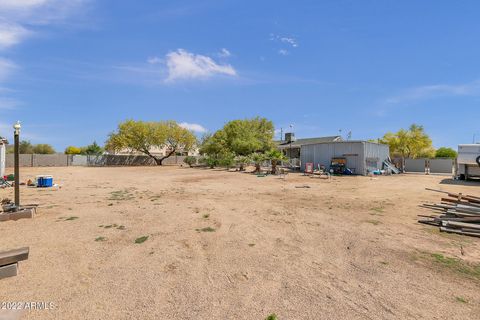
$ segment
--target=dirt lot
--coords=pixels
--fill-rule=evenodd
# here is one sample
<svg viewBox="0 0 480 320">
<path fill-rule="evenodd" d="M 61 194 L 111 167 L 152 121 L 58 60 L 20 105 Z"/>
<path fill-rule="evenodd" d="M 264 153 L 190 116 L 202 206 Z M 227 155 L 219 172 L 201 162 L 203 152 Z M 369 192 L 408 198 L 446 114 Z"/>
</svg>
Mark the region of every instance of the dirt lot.
<svg viewBox="0 0 480 320">
<path fill-rule="evenodd" d="M 22 187 L 22 203 L 40 203 L 38 214 L 34 219 L 0 223 L 0 250 L 30 245 L 30 259 L 20 263 L 19 276 L 0 280 L 0 301 L 45 301 L 54 303 L 54 310 L 25 312 L 25 319 L 262 319 L 275 312 L 280 319 L 478 319 L 480 306 L 480 239 L 438 233 L 437 228 L 416 224 L 416 214 L 427 212 L 417 207 L 423 200 L 436 201 L 441 195 L 425 191 L 426 186 L 450 191 L 480 194 L 480 184 L 455 185 L 439 176 L 409 175 L 386 177 L 334 177 L 331 181 L 290 174 L 284 179 L 271 176 L 260 178 L 253 175 L 215 170 L 161 167 L 113 168 L 70 168 L 23 168 L 23 180 L 41 173 L 54 175 L 56 182 L 63 186 L 59 189 L 39 189 Z M 0 197 L 12 197 L 12 188 L 0 191 Z M 134 242 L 143 236 L 149 236 L 142 244 Z"/>
</svg>

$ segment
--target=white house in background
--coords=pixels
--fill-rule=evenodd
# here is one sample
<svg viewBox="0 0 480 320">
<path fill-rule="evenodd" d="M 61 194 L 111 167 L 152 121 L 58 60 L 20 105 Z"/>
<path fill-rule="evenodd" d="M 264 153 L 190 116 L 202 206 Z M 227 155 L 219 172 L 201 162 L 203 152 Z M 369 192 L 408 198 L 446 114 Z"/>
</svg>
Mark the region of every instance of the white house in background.
<svg viewBox="0 0 480 320">
<path fill-rule="evenodd" d="M 4 138 L 0 137 L 0 177 L 1 177 L 5 176 L 6 158 L 6 146 L 8 145 L 8 141 Z"/>
</svg>

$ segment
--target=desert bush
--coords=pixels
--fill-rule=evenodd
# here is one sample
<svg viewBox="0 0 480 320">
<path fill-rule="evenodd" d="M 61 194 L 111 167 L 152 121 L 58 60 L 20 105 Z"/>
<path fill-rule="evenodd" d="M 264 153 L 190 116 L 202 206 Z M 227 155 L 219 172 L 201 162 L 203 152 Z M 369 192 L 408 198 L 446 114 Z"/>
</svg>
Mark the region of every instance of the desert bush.
<svg viewBox="0 0 480 320">
<path fill-rule="evenodd" d="M 197 160 L 196 157 L 192 156 L 188 156 L 184 159 L 184 163 L 188 164 L 191 168 L 195 163 L 196 165 Z"/>
</svg>

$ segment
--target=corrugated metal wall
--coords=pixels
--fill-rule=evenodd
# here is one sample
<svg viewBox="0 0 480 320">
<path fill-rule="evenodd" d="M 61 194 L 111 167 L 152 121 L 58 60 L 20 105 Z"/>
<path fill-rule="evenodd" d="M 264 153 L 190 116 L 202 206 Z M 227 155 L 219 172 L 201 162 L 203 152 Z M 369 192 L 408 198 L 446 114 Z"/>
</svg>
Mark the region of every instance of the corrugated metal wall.
<svg viewBox="0 0 480 320">
<path fill-rule="evenodd" d="M 375 143 L 368 142 L 364 142 L 365 150 L 364 156 L 365 158 L 365 162 L 364 160 L 365 166 L 363 174 L 367 174 L 367 171 L 371 172 L 383 168 L 383 162 L 389 158 L 389 146 L 387 145 Z"/>
<path fill-rule="evenodd" d="M 388 146 L 379 144 L 360 141 L 345 141 L 343 142 L 337 142 L 303 145 L 301 149 L 301 158 L 302 170 L 305 170 L 305 163 L 314 163 L 315 168 L 317 168 L 319 164 L 329 168 L 331 159 L 335 157 L 343 157 L 347 159 L 347 167 L 352 170 L 355 174 L 365 175 L 367 170 L 372 171 L 376 169 L 381 169 L 383 161 L 389 157 L 389 150 Z"/>
<path fill-rule="evenodd" d="M 406 160 L 405 158 L 405 171 L 408 172 L 418 172 L 425 173 L 426 163 L 426 162 L 428 159 L 423 158 L 411 159 L 407 158 Z"/>
<path fill-rule="evenodd" d="M 435 159 L 430 159 L 429 162 L 430 173 L 444 173 L 448 174 L 453 173 L 454 161 L 453 159 L 444 159 L 439 158 Z"/>
</svg>

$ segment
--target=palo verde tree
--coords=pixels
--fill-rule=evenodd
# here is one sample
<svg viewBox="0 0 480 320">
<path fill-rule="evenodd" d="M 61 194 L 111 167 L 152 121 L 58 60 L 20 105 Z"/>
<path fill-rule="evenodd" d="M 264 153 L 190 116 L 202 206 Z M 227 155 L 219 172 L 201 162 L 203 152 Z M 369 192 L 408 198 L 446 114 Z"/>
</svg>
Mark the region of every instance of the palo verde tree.
<svg viewBox="0 0 480 320">
<path fill-rule="evenodd" d="M 130 152 L 140 152 L 154 159 L 157 165 L 162 165 L 163 161 L 173 155 L 178 151 L 189 151 L 196 143 L 196 136 L 190 131 L 181 127 L 174 121 L 147 122 L 141 121 L 128 120 L 119 124 L 117 131 L 110 134 L 106 144 L 106 150 L 116 152 L 123 150 L 127 150 Z M 165 149 L 167 154 L 161 155 L 157 155 L 151 151 L 154 149 Z"/>
<path fill-rule="evenodd" d="M 412 124 L 408 130 L 402 129 L 395 133 L 387 133 L 379 142 L 389 145 L 391 154 L 398 155 L 402 158 L 402 166 L 404 169 L 405 159 L 408 158 L 429 157 L 433 157 L 435 151 L 432 146 L 432 141 L 429 136 L 425 132 L 423 126 L 414 124 Z"/>
<path fill-rule="evenodd" d="M 82 150 L 81 149 L 81 148 L 73 146 L 69 146 L 65 149 L 64 153 L 70 155 L 75 155 L 80 154 Z"/>
<path fill-rule="evenodd" d="M 200 148 L 200 152 L 210 158 L 217 159 L 221 164 L 224 158 L 231 159 L 232 155 L 243 163 L 245 158 L 255 154 L 263 154 L 272 149 L 273 145 L 274 126 L 272 122 L 264 118 L 257 117 L 251 119 L 235 120 L 228 122 L 224 127 L 213 134 L 204 138 Z M 230 163 L 232 161 L 226 161 Z"/>
</svg>

